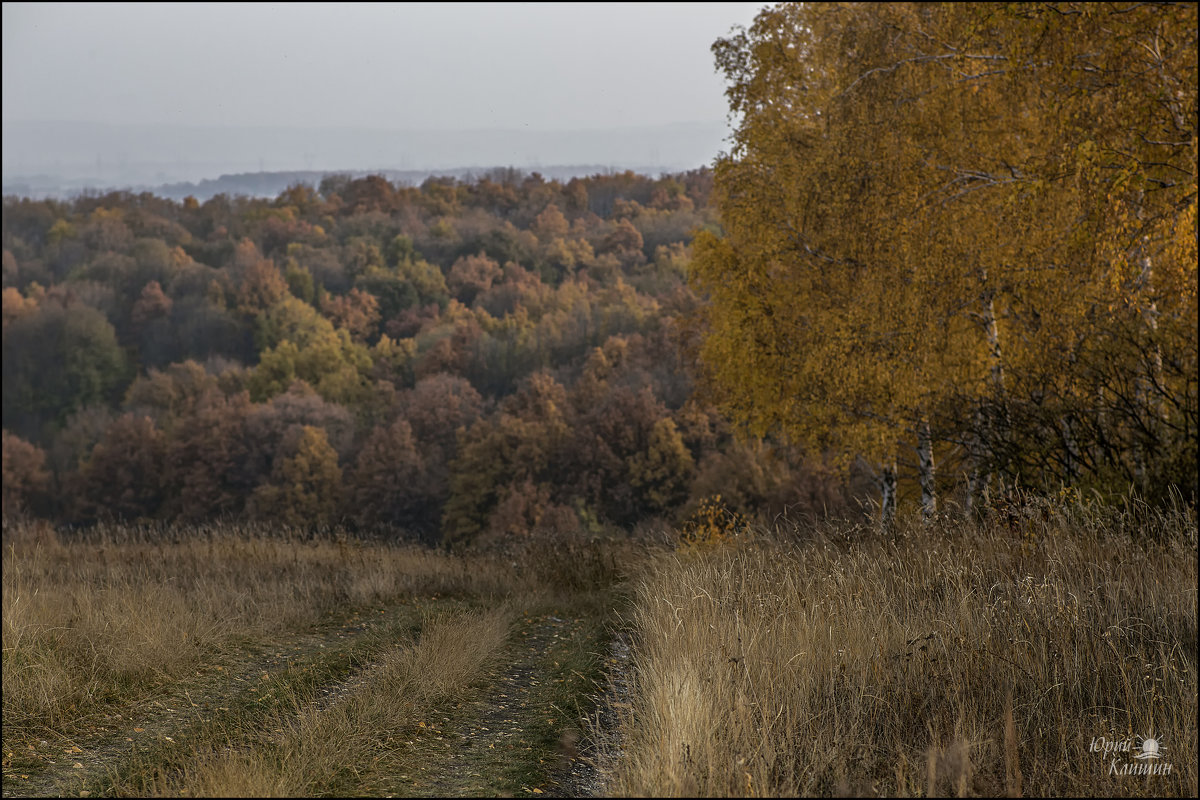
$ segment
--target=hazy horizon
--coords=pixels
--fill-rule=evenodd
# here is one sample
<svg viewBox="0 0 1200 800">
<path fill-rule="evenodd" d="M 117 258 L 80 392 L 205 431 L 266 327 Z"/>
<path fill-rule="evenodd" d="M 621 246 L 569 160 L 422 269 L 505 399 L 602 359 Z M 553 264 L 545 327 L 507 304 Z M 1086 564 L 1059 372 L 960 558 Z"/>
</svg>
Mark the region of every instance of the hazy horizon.
<svg viewBox="0 0 1200 800">
<path fill-rule="evenodd" d="M 228 176 L 265 173 L 407 172 L 407 181 L 420 183 L 426 175 L 508 167 L 572 177 L 625 168 L 648 174 L 686 171 L 709 163 L 726 135 L 723 122 L 569 131 L 518 131 L 498 129 L 467 131 L 403 131 L 341 127 L 318 128 L 140 125 L 3 121 L 3 192 L 33 197 L 70 197 L 84 190 L 130 189 L 159 191 L 169 184 L 200 183 Z M 268 181 L 252 194 L 274 193 L 276 181 Z M 228 190 L 213 186 L 210 192 L 196 192 L 197 196 Z"/>
<path fill-rule="evenodd" d="M 330 5 L 108 4 L 86 5 L 7 3 L 3 4 L 3 165 L 5 184 L 34 175 L 107 186 L 192 181 L 243 171 L 411 169 L 582 164 L 679 170 L 711 163 L 730 135 L 723 81 L 714 69 L 711 42 L 750 22 L 762 4 L 348 4 Z"/>
</svg>

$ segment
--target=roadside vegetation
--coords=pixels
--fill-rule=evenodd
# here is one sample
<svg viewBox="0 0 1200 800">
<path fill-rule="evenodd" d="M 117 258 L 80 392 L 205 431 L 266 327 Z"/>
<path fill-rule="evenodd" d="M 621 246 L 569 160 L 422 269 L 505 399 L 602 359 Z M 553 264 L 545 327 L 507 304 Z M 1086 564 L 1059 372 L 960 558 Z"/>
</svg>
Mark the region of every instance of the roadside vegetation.
<svg viewBox="0 0 1200 800">
<path fill-rule="evenodd" d="M 877 527 L 835 522 L 749 527 L 726 515 L 692 529 L 676 553 L 661 555 L 633 592 L 631 705 L 621 716 L 621 756 L 612 765 L 610 792 L 617 795 L 700 796 L 1116 796 L 1197 795 L 1197 563 L 1195 512 L 1181 507 L 1161 511 L 1132 501 L 1122 508 L 1029 498 L 979 522 L 902 520 L 895 536 L 881 534 Z M 1091 752 L 1092 739 L 1111 741 L 1157 739 L 1171 771 L 1165 775 L 1110 775 L 1111 762 L 1137 764 L 1132 754 Z"/>
</svg>

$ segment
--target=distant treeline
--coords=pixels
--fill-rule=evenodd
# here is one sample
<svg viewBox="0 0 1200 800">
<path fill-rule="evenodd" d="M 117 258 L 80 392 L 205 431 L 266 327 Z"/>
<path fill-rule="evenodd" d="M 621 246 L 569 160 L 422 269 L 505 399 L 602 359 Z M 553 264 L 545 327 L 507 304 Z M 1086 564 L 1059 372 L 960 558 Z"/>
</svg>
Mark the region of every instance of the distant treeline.
<svg viewBox="0 0 1200 800">
<path fill-rule="evenodd" d="M 511 167 L 483 169 L 475 167 L 432 170 L 369 170 L 334 172 L 328 171 L 284 171 L 229 174 L 195 183 L 185 182 L 165 184 L 155 189 L 154 193 L 170 199 L 182 201 L 190 195 L 203 202 L 219 194 L 274 198 L 289 188 L 302 184 L 316 188 L 326 181 L 341 182 L 377 175 L 397 186 L 417 186 L 430 179 L 452 178 L 461 182 L 473 183 L 482 178 L 501 183 L 509 183 L 523 180 L 524 171 Z M 539 168 L 536 172 L 544 179 L 563 182 L 594 175 L 611 174 L 615 171 L 599 165 L 566 165 Z"/>
<path fill-rule="evenodd" d="M 503 182 L 509 174 L 525 174 L 514 167 L 462 167 L 449 169 L 391 170 L 350 170 L 342 171 L 320 170 L 241 172 L 221 175 L 215 179 L 204 179 L 196 182 L 182 181 L 142 187 L 116 189 L 112 182 L 106 187 L 88 179 L 66 179 L 51 175 L 20 177 L 4 182 L 4 194 L 37 199 L 71 200 L 79 196 L 97 197 L 119 191 L 139 194 L 146 191 L 164 198 L 181 201 L 190 196 L 204 202 L 220 194 L 273 199 L 288 189 L 302 184 L 316 189 L 325 179 L 358 179 L 377 174 L 397 186 L 416 186 L 431 178 L 451 178 L 470 183 L 481 177 Z M 545 179 L 563 181 L 590 176 L 624 171 L 597 165 L 563 165 L 538 168 L 537 173 Z M 652 174 L 658 171 L 642 167 L 641 172 Z"/>
</svg>

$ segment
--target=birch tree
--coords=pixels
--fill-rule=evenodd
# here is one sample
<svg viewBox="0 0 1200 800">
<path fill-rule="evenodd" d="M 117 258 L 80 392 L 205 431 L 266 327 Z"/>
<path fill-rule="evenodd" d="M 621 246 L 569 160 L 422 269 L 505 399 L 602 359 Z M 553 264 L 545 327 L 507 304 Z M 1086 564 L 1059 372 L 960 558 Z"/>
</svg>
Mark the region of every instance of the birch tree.
<svg viewBox="0 0 1200 800">
<path fill-rule="evenodd" d="M 997 470 L 1015 475 L 1035 463 L 1044 479 L 1100 470 L 1100 461 L 1131 462 L 1130 476 L 1145 484 L 1146 455 L 1169 439 L 1194 453 L 1195 355 L 1195 7 L 1117 9 L 1090 5 L 802 5 L 777 6 L 761 13 L 751 28 L 713 45 L 738 125 L 731 153 L 719 159 L 714 177 L 726 236 L 698 239 L 694 281 L 709 297 L 702 357 L 710 384 L 727 412 L 755 435 L 775 431 L 814 447 L 837 449 L 878 464 L 885 517 L 889 512 L 896 456 L 914 444 L 923 510 L 935 511 L 934 446 L 959 457 L 972 477 Z M 1086 440 L 1112 442 L 1102 454 Z"/>
</svg>

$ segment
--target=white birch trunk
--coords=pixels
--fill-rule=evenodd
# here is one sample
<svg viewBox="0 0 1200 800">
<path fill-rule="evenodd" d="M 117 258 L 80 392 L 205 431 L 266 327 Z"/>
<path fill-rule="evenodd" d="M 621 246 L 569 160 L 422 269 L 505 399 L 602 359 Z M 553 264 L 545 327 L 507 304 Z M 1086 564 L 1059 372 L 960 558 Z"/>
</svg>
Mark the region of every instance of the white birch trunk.
<svg viewBox="0 0 1200 800">
<path fill-rule="evenodd" d="M 992 386 L 998 397 L 1003 396 L 1005 382 L 1000 337 L 994 307 L 993 295 L 989 291 L 984 312 L 984 321 L 989 350 L 990 378 Z"/>
<path fill-rule="evenodd" d="M 1155 341 L 1150 354 L 1149 363 L 1145 364 L 1137 382 L 1135 404 L 1139 409 L 1144 408 L 1148 411 L 1151 423 L 1156 422 L 1162 417 L 1162 405 L 1156 394 L 1161 383 L 1162 357 L 1160 345 Z M 1151 258 L 1149 254 L 1149 242 L 1147 237 L 1142 240 L 1140 259 L 1141 272 L 1138 283 L 1140 290 L 1153 296 L 1151 292 L 1153 271 Z M 1135 480 L 1140 488 L 1145 488 L 1148 479 L 1147 470 L 1147 455 L 1144 442 L 1139 437 L 1134 443 Z M 1142 318 L 1152 337 L 1157 340 L 1157 323 L 1158 313 L 1156 304 L 1152 299 L 1141 311 Z"/>
<path fill-rule="evenodd" d="M 919 479 L 921 491 L 922 514 L 927 520 L 936 513 L 937 507 L 935 488 L 935 469 L 930 426 L 928 420 L 922 416 L 918 429 L 918 457 Z"/>
<path fill-rule="evenodd" d="M 1005 381 L 1001 341 L 994 305 L 994 290 L 987 288 L 983 296 L 983 311 L 981 317 L 988 348 L 989 384 L 997 402 L 1004 404 Z M 981 467 L 982 456 L 985 445 L 992 444 L 997 432 L 990 419 L 977 412 L 974 451 L 972 455 L 972 462 L 968 476 L 965 509 L 968 515 L 973 511 L 979 487 L 990 482 L 991 474 L 983 474 Z M 983 282 L 987 283 L 987 270 L 982 273 Z M 1004 411 L 1007 420 L 1007 406 Z"/>
</svg>

